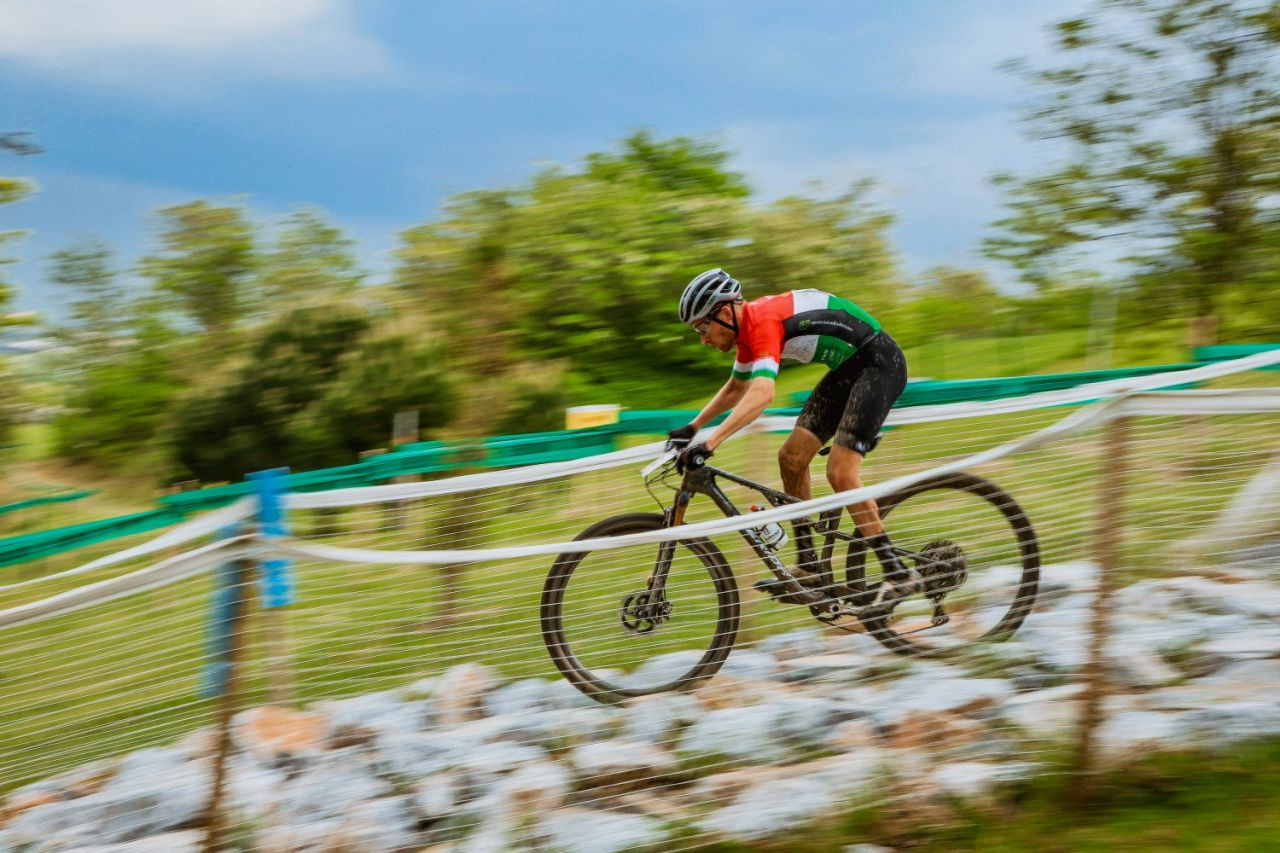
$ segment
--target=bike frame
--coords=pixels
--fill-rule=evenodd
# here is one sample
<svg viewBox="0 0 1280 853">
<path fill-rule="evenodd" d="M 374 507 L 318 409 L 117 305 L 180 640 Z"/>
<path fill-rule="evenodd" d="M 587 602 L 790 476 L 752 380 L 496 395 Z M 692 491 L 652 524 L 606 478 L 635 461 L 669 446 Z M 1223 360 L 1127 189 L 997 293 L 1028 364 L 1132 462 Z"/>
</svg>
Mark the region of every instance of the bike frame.
<svg viewBox="0 0 1280 853">
<path fill-rule="evenodd" d="M 773 506 L 799 502 L 797 498 L 718 468 L 705 466 L 686 473 L 673 503 L 664 513 L 664 527 L 674 527 L 683 523 L 685 511 L 695 494 L 707 495 L 726 517 L 743 515 L 715 481 L 720 477 L 758 492 Z M 779 581 L 787 584 L 786 591 L 796 602 L 812 606 L 826 604 L 833 601 L 827 594 L 803 588 L 785 564 L 762 540 L 753 528 L 743 528 L 738 532 Z M 818 524 L 824 537 L 820 567 L 829 572 L 830 560 L 837 540 L 860 541 L 860 537 L 840 532 L 838 526 L 844 508 L 836 508 L 819 514 Z M 647 588 L 659 598 L 663 596 L 666 581 L 677 542 L 670 541 L 661 543 L 655 567 L 647 582 Z"/>
</svg>

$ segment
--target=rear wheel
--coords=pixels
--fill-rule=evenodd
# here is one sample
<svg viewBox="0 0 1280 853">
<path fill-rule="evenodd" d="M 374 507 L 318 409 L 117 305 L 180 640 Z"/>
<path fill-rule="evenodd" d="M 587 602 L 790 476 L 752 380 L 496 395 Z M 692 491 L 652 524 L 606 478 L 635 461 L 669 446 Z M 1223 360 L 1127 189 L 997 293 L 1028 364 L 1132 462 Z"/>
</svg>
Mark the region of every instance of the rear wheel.
<svg viewBox="0 0 1280 853">
<path fill-rule="evenodd" d="M 611 702 L 662 691 L 691 689 L 716 673 L 733 647 L 739 620 L 738 589 L 725 558 L 711 541 L 701 538 L 663 544 L 671 551 L 671 563 L 664 589 L 655 591 L 647 584 L 663 551 L 661 544 L 559 554 L 545 582 L 540 609 L 542 635 L 554 664 L 570 683 L 597 701 Z M 640 513 L 613 517 L 584 530 L 576 539 L 615 536 L 660 529 L 665 525 L 661 514 Z"/>
<path fill-rule="evenodd" d="M 1035 604 L 1038 589 L 1040 558 L 1038 543 L 1029 519 L 1013 498 L 992 482 L 970 474 L 958 473 L 932 478 L 881 499 L 878 505 L 888 533 L 904 561 L 921 572 L 926 585 L 925 596 L 913 596 L 897 606 L 890 618 L 867 624 L 868 631 L 888 648 L 905 655 L 944 655 L 976 641 L 1005 639 L 1017 630 Z M 847 563 L 847 582 L 855 588 L 874 589 L 881 579 L 878 562 L 862 540 L 850 544 Z M 945 615 L 945 621 L 934 617 L 939 612 Z M 866 577 L 874 566 L 876 575 Z"/>
</svg>

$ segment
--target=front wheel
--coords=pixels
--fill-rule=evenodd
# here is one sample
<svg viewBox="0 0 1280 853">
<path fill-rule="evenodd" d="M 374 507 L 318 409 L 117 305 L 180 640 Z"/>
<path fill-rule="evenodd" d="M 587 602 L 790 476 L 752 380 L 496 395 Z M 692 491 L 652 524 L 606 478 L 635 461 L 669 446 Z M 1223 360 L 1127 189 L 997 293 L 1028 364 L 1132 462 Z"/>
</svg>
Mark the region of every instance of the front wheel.
<svg viewBox="0 0 1280 853">
<path fill-rule="evenodd" d="M 570 683 L 595 700 L 608 703 L 657 692 L 691 689 L 716 673 L 734 646 L 739 618 L 739 593 L 726 559 L 710 540 L 699 538 L 674 543 L 561 554 L 556 559 L 544 585 L 540 609 L 541 633 L 554 664 Z M 638 513 L 613 517 L 584 530 L 576 539 L 616 536 L 660 529 L 665 525 L 662 514 Z M 664 554 L 670 553 L 670 565 L 663 588 L 655 590 L 649 582 Z"/>
<path fill-rule="evenodd" d="M 867 625 L 870 633 L 892 651 L 907 655 L 940 656 L 960 649 L 973 642 L 1005 639 L 1018 629 L 1034 605 L 1038 590 L 1041 552 L 1029 518 L 1009 494 L 988 480 L 964 472 L 931 478 L 883 498 L 877 503 L 887 530 L 903 561 L 920 571 L 925 581 L 925 594 L 901 602 L 888 620 Z M 861 540 L 850 544 L 848 559 L 849 584 L 864 584 L 864 570 L 877 562 Z M 874 577 L 866 588 L 872 588 L 880 579 Z"/>
</svg>

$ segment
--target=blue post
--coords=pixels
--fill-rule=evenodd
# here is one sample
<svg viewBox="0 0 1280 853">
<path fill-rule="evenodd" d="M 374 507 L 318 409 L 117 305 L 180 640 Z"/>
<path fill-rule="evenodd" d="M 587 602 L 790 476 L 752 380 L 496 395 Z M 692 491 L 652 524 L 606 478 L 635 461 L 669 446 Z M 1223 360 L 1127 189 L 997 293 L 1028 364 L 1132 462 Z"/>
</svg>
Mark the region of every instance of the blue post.
<svg viewBox="0 0 1280 853">
<path fill-rule="evenodd" d="M 258 521 L 261 534 L 268 537 L 287 535 L 282 502 L 283 496 L 287 490 L 286 476 L 288 468 L 275 468 L 248 474 L 248 479 L 255 485 L 259 501 Z M 263 562 L 259 582 L 259 589 L 263 608 L 269 609 L 287 606 L 295 601 L 294 579 L 290 567 L 290 560 L 275 558 Z"/>
</svg>

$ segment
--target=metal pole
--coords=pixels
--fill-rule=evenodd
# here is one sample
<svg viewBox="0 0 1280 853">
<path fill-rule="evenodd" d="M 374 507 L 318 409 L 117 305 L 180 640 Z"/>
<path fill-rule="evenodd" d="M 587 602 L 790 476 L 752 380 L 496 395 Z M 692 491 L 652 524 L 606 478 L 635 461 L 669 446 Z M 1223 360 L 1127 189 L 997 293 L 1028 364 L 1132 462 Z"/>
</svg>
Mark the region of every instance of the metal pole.
<svg viewBox="0 0 1280 853">
<path fill-rule="evenodd" d="M 1103 477 L 1097 518 L 1095 543 L 1098 566 L 1098 576 L 1090 621 L 1089 654 L 1076 750 L 1072 797 L 1075 806 L 1085 806 L 1091 798 L 1095 766 L 1094 745 L 1096 732 L 1102 721 L 1102 707 L 1108 688 L 1106 648 L 1109 637 L 1109 617 L 1124 518 L 1124 489 L 1127 472 L 1129 418 L 1117 416 L 1107 424 L 1103 452 Z"/>
</svg>

